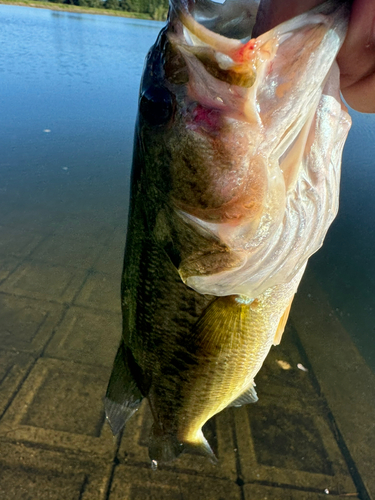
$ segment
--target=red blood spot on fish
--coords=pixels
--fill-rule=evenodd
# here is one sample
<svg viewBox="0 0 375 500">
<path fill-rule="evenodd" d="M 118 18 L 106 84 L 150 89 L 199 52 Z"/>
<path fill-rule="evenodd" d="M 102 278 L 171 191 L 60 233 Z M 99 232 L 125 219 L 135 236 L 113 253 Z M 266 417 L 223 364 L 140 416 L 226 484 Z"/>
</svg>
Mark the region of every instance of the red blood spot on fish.
<svg viewBox="0 0 375 500">
<path fill-rule="evenodd" d="M 208 130 L 212 131 L 219 130 L 222 124 L 222 114 L 219 110 L 205 107 L 199 104 L 198 103 L 192 112 L 192 125 L 198 127 Z"/>
<path fill-rule="evenodd" d="M 249 60 L 254 49 L 255 45 L 255 39 L 251 39 L 235 52 L 232 57 L 234 61 L 241 64 Z"/>
</svg>

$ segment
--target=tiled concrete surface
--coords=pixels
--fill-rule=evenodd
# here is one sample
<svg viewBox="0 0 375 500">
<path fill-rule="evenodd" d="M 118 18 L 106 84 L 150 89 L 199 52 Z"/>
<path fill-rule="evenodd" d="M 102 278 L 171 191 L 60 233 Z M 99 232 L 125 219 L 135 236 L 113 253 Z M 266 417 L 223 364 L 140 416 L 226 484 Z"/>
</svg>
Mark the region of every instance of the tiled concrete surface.
<svg viewBox="0 0 375 500">
<path fill-rule="evenodd" d="M 103 311 L 98 311 L 83 307 L 71 306 L 67 311 L 62 321 L 56 329 L 53 337 L 46 350 L 46 356 L 99 366 L 104 366 L 111 367 L 121 335 L 121 318 L 120 314 Z"/>
<path fill-rule="evenodd" d="M 120 310 L 120 275 L 116 277 L 110 274 L 94 272 L 87 277 L 87 278 L 75 301 L 75 304 L 89 307 L 93 307 L 98 310 L 109 311 L 116 313 Z"/>
<path fill-rule="evenodd" d="M 68 237 L 65 235 L 53 234 L 36 247 L 32 254 L 32 261 L 39 262 L 46 264 L 57 265 L 67 267 L 73 267 L 79 269 L 89 269 L 92 265 L 103 248 L 103 245 L 89 235 L 83 236 Z"/>
<path fill-rule="evenodd" d="M 86 274 L 84 270 L 67 267 L 46 265 L 41 263 L 25 262 L 12 273 L 8 277 L 0 286 L 0 291 L 19 296 L 24 296 L 37 299 L 44 301 L 54 301 L 62 303 L 71 302 L 84 281 Z"/>
<path fill-rule="evenodd" d="M 31 352 L 36 354 L 42 351 L 62 317 L 64 308 L 61 304 L 44 301 L 38 301 L 30 298 L 26 298 L 0 292 L 0 346 L 5 349 Z"/>
<path fill-rule="evenodd" d="M 45 448 L 32 447 L 19 442 L 15 444 L 11 443 L 1 444 L 0 491 L 0 498 L 10 500 L 16 499 L 39 500 L 106 500 L 112 468 L 111 461 L 91 460 L 90 455 L 78 456 Z"/>
<path fill-rule="evenodd" d="M 308 268 L 306 278 L 302 283 L 296 299 L 296 306 L 291 315 L 309 360 L 314 369 L 314 374 L 320 391 L 329 403 L 330 411 L 335 424 L 337 436 L 346 450 L 346 454 L 358 478 L 358 486 L 365 497 L 375 499 L 375 375 L 365 363 L 330 305 L 312 272 Z M 370 324 L 369 329 L 374 327 Z"/>
<path fill-rule="evenodd" d="M 20 387 L 35 361 L 35 356 L 25 353 L 19 353 L 15 351 L 10 351 L 0 350 L 0 414 L 3 415 L 8 405 Z"/>
<path fill-rule="evenodd" d="M 204 426 L 204 431 L 205 435 L 209 441 L 219 461 L 216 466 L 211 464 L 203 457 L 191 455 L 183 455 L 176 461 L 161 467 L 163 470 L 170 471 L 177 473 L 188 473 L 237 481 L 237 453 L 235 441 L 233 412 L 229 410 L 218 415 Z M 118 458 L 120 462 L 128 465 L 135 465 L 149 468 L 148 447 L 148 437 L 151 429 L 152 421 L 151 413 L 148 407 L 147 403 L 143 403 L 140 410 L 129 422 L 126 431 L 123 436 L 118 453 Z"/>
<path fill-rule="evenodd" d="M 286 488 L 265 486 L 257 484 L 244 485 L 244 499 L 248 500 L 318 500 L 329 499 L 330 493 L 317 493 Z M 333 497 L 335 498 L 352 498 L 350 497 L 340 497 Z M 355 494 L 351 497 L 358 498 Z"/>
<path fill-rule="evenodd" d="M 38 234 L 36 231 L 23 231 L 19 229 L 14 229 L 8 226 L 0 226 L 0 255 L 4 257 L 12 256 L 23 257 L 27 256 L 45 237 L 42 232 Z"/>
<path fill-rule="evenodd" d="M 332 497 L 369 499 L 358 492 L 358 470 L 354 471 L 342 436 L 338 437 L 332 421 L 332 410 L 317 385 L 314 369 L 301 344 L 298 330 L 289 323 L 281 345 L 273 349 L 256 381 L 259 402 L 253 405 L 225 410 L 206 425 L 205 432 L 220 462 L 215 467 L 200 457 L 187 455 L 155 472 L 150 469 L 147 451 L 147 440 L 152 418 L 146 403 L 132 419 L 120 439 L 113 438 L 104 419 L 102 401 L 119 338 L 121 326 L 119 289 L 124 241 L 124 227 L 111 225 L 103 213 L 79 218 L 53 217 L 38 221 L 39 212 L 28 214 L 27 220 L 15 225 L 16 215 L 9 213 L 1 229 L 0 258 L 0 499 L 103 500 L 250 500 L 283 499 L 310 500 Z M 309 371 L 298 369 L 299 363 Z"/>
<path fill-rule="evenodd" d="M 168 500 L 179 500 L 183 499 L 190 500 L 202 499 L 211 500 L 241 500 L 241 489 L 233 482 L 220 480 L 205 476 L 163 471 L 155 473 L 151 470 L 124 466 L 121 465 L 116 468 L 110 493 L 111 500 L 136 500 L 141 499 L 149 500 L 153 499 Z"/>
<path fill-rule="evenodd" d="M 236 412 L 236 425 L 237 435 L 241 435 L 238 444 L 241 468 L 245 482 L 258 481 L 283 484 L 318 491 L 328 489 L 331 493 L 340 494 L 354 493 L 355 489 L 346 463 L 336 442 L 329 423 L 324 399 L 318 396 L 309 373 L 297 368 L 298 363 L 304 367 L 308 364 L 303 353 L 298 347 L 299 342 L 297 334 L 293 327 L 289 324 L 280 347 L 272 349 L 257 379 L 259 402 L 255 405 L 243 407 Z M 288 363 L 291 368 L 285 371 L 279 364 L 280 360 Z"/>
</svg>

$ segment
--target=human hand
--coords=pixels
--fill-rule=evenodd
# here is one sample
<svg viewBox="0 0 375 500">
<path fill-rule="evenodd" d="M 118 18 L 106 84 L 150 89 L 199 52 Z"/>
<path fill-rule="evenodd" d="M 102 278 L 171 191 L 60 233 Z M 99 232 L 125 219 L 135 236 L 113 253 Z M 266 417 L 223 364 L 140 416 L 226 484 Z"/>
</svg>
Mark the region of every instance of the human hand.
<svg viewBox="0 0 375 500">
<path fill-rule="evenodd" d="M 347 103 L 355 110 L 368 113 L 375 113 L 375 2 L 371 0 L 354 0 L 347 35 L 337 58 L 341 73 L 341 91 Z M 323 2 L 319 0 L 278 0 L 261 0 L 253 36 L 258 36 L 262 33 L 271 29 L 278 24 L 315 7 Z"/>
</svg>

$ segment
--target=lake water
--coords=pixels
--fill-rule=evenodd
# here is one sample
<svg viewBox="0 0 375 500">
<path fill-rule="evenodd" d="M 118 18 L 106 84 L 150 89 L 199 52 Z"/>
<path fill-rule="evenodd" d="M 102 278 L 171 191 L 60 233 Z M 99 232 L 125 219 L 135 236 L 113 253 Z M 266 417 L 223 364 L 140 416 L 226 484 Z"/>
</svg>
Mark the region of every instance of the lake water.
<svg viewBox="0 0 375 500">
<path fill-rule="evenodd" d="M 37 234 L 40 242 L 46 236 L 58 235 L 61 227 L 67 228 L 69 241 L 90 237 L 90 249 L 97 242 L 105 248 L 103 233 L 110 235 L 113 230 L 118 241 L 116 257 L 120 263 L 126 224 L 134 122 L 136 113 L 138 88 L 145 56 L 163 24 L 157 22 L 0 5 L 0 227 L 7 239 L 7 232 L 18 231 L 19 238 L 27 231 Z M 310 265 L 327 295 L 335 312 L 369 366 L 375 371 L 375 195 L 375 117 L 352 112 L 353 125 L 344 153 L 340 213 L 329 232 L 323 247 L 311 260 Z M 13 251 L 0 272 L 0 283 L 10 270 L 16 275 L 25 263 L 15 260 L 22 252 Z M 56 258 L 61 260 L 69 249 L 63 250 L 55 243 Z M 50 254 L 40 253 L 56 267 L 59 262 L 53 262 Z M 121 270 L 119 265 L 114 273 L 116 281 Z M 9 294 L 24 295 L 15 288 Z M 96 306 L 103 309 L 99 297 Z M 113 296 L 117 298 L 117 287 Z"/>
<path fill-rule="evenodd" d="M 316 272 L 329 296 L 330 301 L 339 315 L 342 323 L 351 335 L 360 351 L 375 372 L 375 255 L 373 251 L 375 247 L 375 199 L 373 192 L 375 185 L 375 115 L 362 114 L 350 110 L 353 124 L 344 149 L 342 168 L 340 207 L 338 215 L 331 227 L 322 248 L 310 259 L 310 265 Z"/>
<path fill-rule="evenodd" d="M 1 121 L 0 125 L 1 171 L 7 182 L 39 184 L 48 183 L 50 202 L 54 197 L 55 181 L 64 180 L 67 170 L 85 184 L 87 177 L 100 176 L 106 184 L 112 178 L 119 175 L 119 182 L 124 182 L 128 172 L 132 148 L 133 127 L 137 104 L 137 93 L 145 55 L 160 29 L 160 23 L 103 16 L 85 15 L 27 8 L 17 8 L 1 5 L 0 21 L 0 37 L 1 43 L 0 68 L 1 88 L 0 105 Z"/>
</svg>

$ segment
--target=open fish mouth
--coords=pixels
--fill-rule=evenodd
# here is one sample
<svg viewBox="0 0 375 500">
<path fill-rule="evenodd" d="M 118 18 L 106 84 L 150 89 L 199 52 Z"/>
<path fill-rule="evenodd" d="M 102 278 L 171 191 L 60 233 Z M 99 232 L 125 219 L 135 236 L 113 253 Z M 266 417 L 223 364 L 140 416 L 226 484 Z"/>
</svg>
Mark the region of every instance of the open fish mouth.
<svg viewBox="0 0 375 500">
<path fill-rule="evenodd" d="M 215 26 L 220 26 L 219 20 L 221 16 L 216 16 L 216 22 L 210 23 L 213 27 L 210 29 L 205 26 L 205 19 L 201 12 L 198 11 L 197 20 L 194 14 L 180 8 L 177 14 L 183 25 L 183 30 L 186 43 L 183 50 L 194 55 L 204 66 L 208 72 L 210 74 L 219 80 L 242 87 L 249 88 L 254 84 L 256 77 L 256 62 L 253 56 L 256 43 L 251 37 L 251 30 L 250 17 L 246 36 L 244 40 L 238 40 L 233 37 L 230 32 L 225 36 L 218 31 L 214 31 Z M 235 33 L 236 19 L 231 19 L 233 24 L 233 30 Z M 215 4 L 216 9 L 223 9 L 223 5 L 219 4 Z"/>
<path fill-rule="evenodd" d="M 203 26 L 209 30 L 224 37 L 243 41 L 251 38 L 256 19 L 258 9 L 260 1 L 236 0 L 217 1 L 207 0 L 185 1 L 181 2 L 178 0 L 171 0 L 171 9 L 178 13 L 190 15 Z"/>
<path fill-rule="evenodd" d="M 346 30 L 346 23 L 334 22 L 339 18 L 346 18 L 338 13 L 332 16 L 332 11 L 347 10 L 346 1 L 341 5 L 336 1 L 326 2 L 325 7 L 291 20 L 256 38 L 252 37 L 259 2 L 247 3 L 243 0 L 226 0 L 223 4 L 207 0 L 171 0 L 169 17 L 170 31 L 169 38 L 172 44 L 182 55 L 187 68 L 188 96 L 208 108 L 225 112 L 227 117 L 252 122 L 261 123 L 261 117 L 255 103 L 257 91 L 270 71 L 270 67 L 280 46 L 300 31 L 309 52 L 319 46 L 334 23 L 336 33 Z M 172 67 L 169 75 L 171 79 L 175 78 L 176 67 Z M 280 92 L 287 90 L 281 86 Z M 297 54 L 290 53 L 291 58 Z M 306 24 L 306 16 L 310 17 Z M 168 77 L 168 67 L 165 75 Z M 281 73 L 280 80 L 284 79 Z M 198 113 L 199 120 L 202 114 Z"/>
<path fill-rule="evenodd" d="M 250 9 L 245 7 L 243 0 L 221 3 L 204 0 L 196 2 L 181 2 L 174 0 L 171 2 L 170 23 L 176 33 L 169 36 L 172 44 L 182 55 L 187 68 L 188 78 L 188 96 L 210 110 L 218 110 L 226 113 L 227 117 L 251 121 L 255 119 L 253 109 L 245 104 L 250 102 L 249 95 L 250 91 L 257 81 L 257 74 L 266 61 L 271 61 L 278 47 L 274 40 L 253 39 L 251 35 L 255 20 L 257 3 L 252 3 Z M 194 120 L 201 124 L 205 121 L 209 128 L 214 130 L 217 123 L 212 113 L 204 114 L 201 108 L 194 115 Z"/>
<path fill-rule="evenodd" d="M 251 2 L 253 11 L 244 10 L 241 0 L 219 4 L 208 0 L 188 1 L 172 0 L 167 31 L 170 53 L 166 55 L 164 68 L 166 85 L 176 98 L 176 111 L 169 144 L 171 159 L 171 189 L 168 195 L 173 206 L 186 223 L 202 234 L 214 237 L 223 247 L 230 260 L 225 266 L 211 265 L 212 254 L 201 256 L 199 251 L 182 259 L 179 271 L 184 282 L 200 293 L 222 295 L 241 293 L 254 297 L 269 287 L 292 278 L 305 263 L 307 258 L 319 248 L 325 234 L 337 211 L 340 154 L 335 144 L 342 145 L 349 126 L 339 95 L 338 70 L 335 59 L 345 35 L 348 17 L 348 2 L 329 1 L 311 11 L 283 23 L 253 39 L 252 32 L 255 24 L 257 3 Z"/>
</svg>

